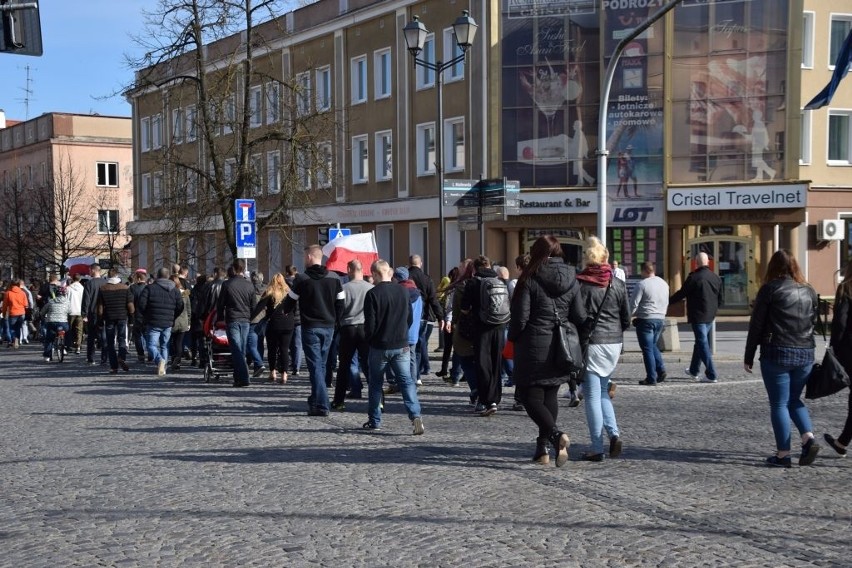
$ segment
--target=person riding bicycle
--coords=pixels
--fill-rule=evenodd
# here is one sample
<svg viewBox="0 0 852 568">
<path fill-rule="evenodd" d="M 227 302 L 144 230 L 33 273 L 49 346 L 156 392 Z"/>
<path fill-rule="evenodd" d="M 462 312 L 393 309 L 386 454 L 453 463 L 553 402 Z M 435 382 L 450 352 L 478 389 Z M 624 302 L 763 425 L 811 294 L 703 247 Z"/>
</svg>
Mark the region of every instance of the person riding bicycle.
<svg viewBox="0 0 852 568">
<path fill-rule="evenodd" d="M 57 334 L 60 330 L 66 333 L 69 331 L 68 319 L 70 304 L 65 286 L 50 286 L 49 297 L 41 310 L 41 314 L 46 329 L 43 354 L 46 363 L 52 360 L 53 345 Z"/>
</svg>

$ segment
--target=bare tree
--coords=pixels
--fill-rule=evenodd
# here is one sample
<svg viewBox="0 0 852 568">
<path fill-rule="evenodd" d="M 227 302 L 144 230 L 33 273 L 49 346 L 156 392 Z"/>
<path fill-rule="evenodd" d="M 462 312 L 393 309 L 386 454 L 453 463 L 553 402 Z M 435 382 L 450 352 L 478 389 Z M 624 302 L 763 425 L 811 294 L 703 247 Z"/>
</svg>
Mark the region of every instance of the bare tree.
<svg viewBox="0 0 852 568">
<path fill-rule="evenodd" d="M 336 113 L 329 109 L 314 110 L 309 86 L 290 77 L 276 76 L 273 51 L 268 42 L 285 34 L 277 17 L 292 3 L 279 0 L 160 0 L 156 9 L 146 12 L 146 34 L 133 39 L 147 52 L 142 58 L 129 61 L 138 72 L 130 94 L 154 87 L 165 95 L 166 109 L 190 103 L 196 109 L 194 120 L 186 123 L 193 131 L 196 152 L 175 149 L 174 133 L 164 136 L 166 143 L 158 155 L 167 185 L 156 201 L 170 247 L 181 242 L 183 236 L 199 229 L 202 214 L 220 218 L 229 250 L 236 257 L 234 200 L 254 197 L 262 175 L 252 157 L 277 149 L 283 156 L 272 197 L 266 198 L 264 215 L 258 219 L 258 230 L 268 225 L 286 225 L 291 222 L 293 209 L 308 206 L 307 179 L 331 178 L 330 163 L 321 143 L 333 139 Z M 272 85 L 277 120 L 258 129 L 256 90 L 258 85 Z M 191 209 L 182 179 L 197 179 Z"/>
<path fill-rule="evenodd" d="M 8 263 L 12 267 L 14 275 L 19 277 L 32 276 L 29 272 L 34 266 L 34 257 L 31 238 L 32 228 L 28 222 L 32 217 L 33 210 L 26 190 L 18 179 L 4 179 L 2 189 L 4 208 L 3 217 L 4 234 L 6 246 L 0 248 L 4 263 Z"/>
</svg>

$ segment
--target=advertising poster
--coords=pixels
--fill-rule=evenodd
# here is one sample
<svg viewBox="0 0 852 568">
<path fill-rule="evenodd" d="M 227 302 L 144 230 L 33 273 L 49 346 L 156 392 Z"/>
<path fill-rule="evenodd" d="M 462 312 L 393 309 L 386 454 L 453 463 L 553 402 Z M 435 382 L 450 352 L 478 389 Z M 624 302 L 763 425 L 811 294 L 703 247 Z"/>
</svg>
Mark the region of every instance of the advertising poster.
<svg viewBox="0 0 852 568">
<path fill-rule="evenodd" d="M 607 118 L 607 147 L 609 151 L 607 178 L 607 192 L 611 212 L 620 202 L 658 200 L 663 198 L 663 109 L 662 86 L 662 22 L 658 22 L 626 46 L 614 75 Z M 637 7 L 637 3 L 606 2 L 605 54 L 611 55 L 619 43 L 656 11 L 657 7 Z"/>
<path fill-rule="evenodd" d="M 504 175 L 511 179 L 518 179 L 523 187 L 572 186 L 594 186 L 597 178 L 594 151 L 597 145 L 596 135 L 600 77 L 598 67 L 599 39 L 598 17 L 594 1 L 504 0 L 503 37 L 502 148 Z"/>
</svg>

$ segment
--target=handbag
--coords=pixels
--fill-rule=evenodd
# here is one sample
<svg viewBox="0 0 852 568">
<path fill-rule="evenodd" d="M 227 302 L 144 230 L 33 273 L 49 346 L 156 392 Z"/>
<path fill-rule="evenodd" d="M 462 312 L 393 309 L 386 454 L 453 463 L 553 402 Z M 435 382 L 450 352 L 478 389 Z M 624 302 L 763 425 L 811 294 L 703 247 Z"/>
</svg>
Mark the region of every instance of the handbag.
<svg viewBox="0 0 852 568">
<path fill-rule="evenodd" d="M 582 346 L 576 326 L 568 320 L 562 321 L 559 315 L 555 300 L 551 298 L 557 322 L 556 331 L 555 361 L 557 368 L 569 374 L 569 379 L 579 383 L 583 382 L 586 366 L 586 351 Z M 601 311 L 612 286 L 612 275 L 603 298 L 596 312 L 589 330 L 589 337 L 594 330 L 600 317 Z"/>
<path fill-rule="evenodd" d="M 805 396 L 806 399 L 816 399 L 832 395 L 845 388 L 850 386 L 850 379 L 848 374 L 842 365 L 837 359 L 831 346 L 827 346 L 822 362 L 814 364 L 807 380 Z"/>
</svg>

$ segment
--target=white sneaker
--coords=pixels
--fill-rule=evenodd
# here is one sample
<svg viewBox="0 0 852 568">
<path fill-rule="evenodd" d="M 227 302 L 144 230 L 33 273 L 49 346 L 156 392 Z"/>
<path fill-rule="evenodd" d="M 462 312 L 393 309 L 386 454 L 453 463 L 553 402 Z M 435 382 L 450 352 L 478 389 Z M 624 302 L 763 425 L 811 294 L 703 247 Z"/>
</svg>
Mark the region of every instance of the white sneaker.
<svg viewBox="0 0 852 568">
<path fill-rule="evenodd" d="M 51 357 L 45 357 L 44 359 L 46 363 L 52 362 L 51 361 Z"/>
<path fill-rule="evenodd" d="M 418 378 L 415 382 L 416 386 L 422 386 L 422 380 Z"/>
<path fill-rule="evenodd" d="M 423 423 L 422 417 L 417 417 L 412 420 L 413 430 L 413 435 L 422 435 L 425 430 Z"/>
<path fill-rule="evenodd" d="M 711 379 L 706 376 L 704 376 L 697 380 L 701 383 L 715 384 L 717 381 L 717 379 Z"/>
<path fill-rule="evenodd" d="M 166 375 L 166 364 L 165 360 L 161 360 L 158 364 L 158 373 L 157 371 L 158 376 L 162 376 Z"/>
<path fill-rule="evenodd" d="M 700 380 L 699 376 L 696 374 L 692 374 L 689 368 L 686 368 L 684 372 L 687 376 L 687 377 L 697 381 Z"/>
</svg>

